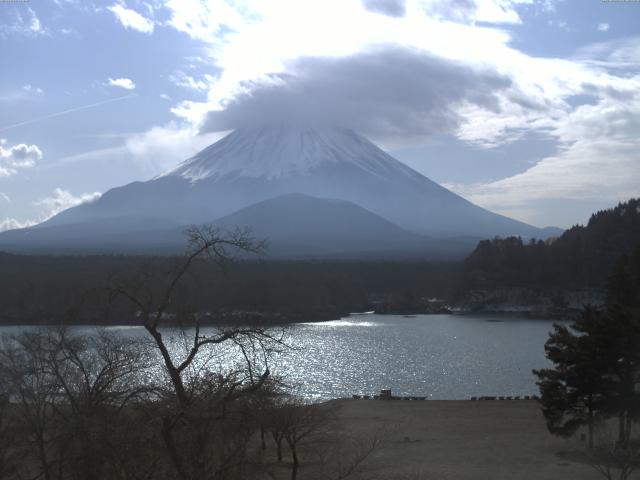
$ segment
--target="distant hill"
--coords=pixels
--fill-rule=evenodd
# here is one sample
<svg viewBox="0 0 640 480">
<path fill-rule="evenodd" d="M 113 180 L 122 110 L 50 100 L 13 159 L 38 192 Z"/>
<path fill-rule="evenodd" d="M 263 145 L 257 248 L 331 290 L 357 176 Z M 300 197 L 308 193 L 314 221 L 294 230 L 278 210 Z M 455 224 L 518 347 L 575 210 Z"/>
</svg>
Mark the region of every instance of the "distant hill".
<svg viewBox="0 0 640 480">
<path fill-rule="evenodd" d="M 474 238 L 460 238 L 443 241 L 412 233 L 353 203 L 343 200 L 318 198 L 298 193 L 292 193 L 263 201 L 216 220 L 214 224 L 226 229 L 231 229 L 239 225 L 249 227 L 256 238 L 265 238 L 268 242 L 268 257 L 365 257 L 369 256 L 385 258 L 416 257 L 464 258 L 472 249 L 476 242 Z"/>
<path fill-rule="evenodd" d="M 518 237 L 498 238 L 482 241 L 464 263 L 464 279 L 461 291 L 486 290 L 504 287 L 580 289 L 598 289 L 603 286 L 616 262 L 622 255 L 629 254 L 640 245 L 640 199 L 632 199 L 613 208 L 594 213 L 586 226 L 574 226 L 557 238 L 546 241 L 524 241 Z"/>
</svg>

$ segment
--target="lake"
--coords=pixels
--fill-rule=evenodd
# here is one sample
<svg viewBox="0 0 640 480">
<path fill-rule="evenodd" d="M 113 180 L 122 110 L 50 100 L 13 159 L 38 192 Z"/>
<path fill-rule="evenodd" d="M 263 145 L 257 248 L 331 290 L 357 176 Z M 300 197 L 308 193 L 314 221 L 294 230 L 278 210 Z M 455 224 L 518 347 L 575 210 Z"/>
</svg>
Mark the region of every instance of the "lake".
<svg viewBox="0 0 640 480">
<path fill-rule="evenodd" d="M 377 394 L 383 388 L 390 388 L 395 395 L 425 396 L 431 399 L 465 399 L 472 396 L 493 395 L 529 395 L 538 393 L 531 370 L 550 365 L 544 356 L 544 345 L 553 322 L 549 320 L 528 319 L 507 315 L 421 315 L 411 316 L 362 314 L 327 322 L 296 324 L 288 332 L 290 342 L 299 348 L 289 350 L 274 360 L 271 370 L 276 374 L 285 376 L 289 383 L 298 385 L 298 392 L 308 398 L 322 399 L 340 397 L 349 397 L 353 394 Z M 128 335 L 146 335 L 141 327 L 129 328 L 111 327 Z M 228 355 L 222 355 L 212 360 L 222 367 L 230 363 Z M 0 332 L 13 332 L 21 327 L 1 327 Z M 92 327 L 80 327 L 81 332 Z"/>
</svg>

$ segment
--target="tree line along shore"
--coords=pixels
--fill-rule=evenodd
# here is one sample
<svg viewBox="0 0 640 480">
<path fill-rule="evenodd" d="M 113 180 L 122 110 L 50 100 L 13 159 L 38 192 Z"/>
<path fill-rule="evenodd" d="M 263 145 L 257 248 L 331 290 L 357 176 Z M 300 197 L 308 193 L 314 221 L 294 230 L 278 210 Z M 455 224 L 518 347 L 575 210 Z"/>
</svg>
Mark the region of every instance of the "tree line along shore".
<svg viewBox="0 0 640 480">
<path fill-rule="evenodd" d="M 206 262 L 195 262 L 182 288 L 181 297 L 183 303 L 198 312 L 204 322 L 215 324 L 260 323 L 274 324 L 334 319 L 352 312 L 369 311 L 399 314 L 445 313 L 451 310 L 486 312 L 513 312 L 549 318 L 572 318 L 584 304 L 602 304 L 604 287 L 611 270 L 619 259 L 640 247 L 640 200 L 632 199 L 613 208 L 595 213 L 586 225 L 573 227 L 557 238 L 544 241 L 514 237 L 483 240 L 463 262 L 322 260 L 318 261 L 270 261 L 267 256 L 255 261 L 239 260 L 229 268 Z M 110 302 L 105 288 L 114 284 L 144 284 L 152 291 L 161 289 L 168 274 L 182 261 L 182 257 L 151 257 L 112 255 L 80 256 L 27 256 L 0 253 L 0 324 L 135 324 L 137 311 L 129 305 Z"/>
</svg>

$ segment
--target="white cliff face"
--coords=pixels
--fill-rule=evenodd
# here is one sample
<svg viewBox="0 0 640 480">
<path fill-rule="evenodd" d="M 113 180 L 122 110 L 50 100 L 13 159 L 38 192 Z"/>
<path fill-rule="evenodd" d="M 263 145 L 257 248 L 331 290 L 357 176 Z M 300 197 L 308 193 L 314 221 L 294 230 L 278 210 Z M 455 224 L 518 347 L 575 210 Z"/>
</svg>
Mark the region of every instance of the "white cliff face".
<svg viewBox="0 0 640 480">
<path fill-rule="evenodd" d="M 163 176 L 180 176 L 192 182 L 227 177 L 278 179 L 309 174 L 320 167 L 340 168 L 340 165 L 355 167 L 377 177 L 386 178 L 392 170 L 407 176 L 420 175 L 396 160 L 363 137 L 350 130 L 334 128 L 294 127 L 275 127 L 251 128 L 234 131 L 226 137 L 205 149 L 168 172 Z"/>
</svg>

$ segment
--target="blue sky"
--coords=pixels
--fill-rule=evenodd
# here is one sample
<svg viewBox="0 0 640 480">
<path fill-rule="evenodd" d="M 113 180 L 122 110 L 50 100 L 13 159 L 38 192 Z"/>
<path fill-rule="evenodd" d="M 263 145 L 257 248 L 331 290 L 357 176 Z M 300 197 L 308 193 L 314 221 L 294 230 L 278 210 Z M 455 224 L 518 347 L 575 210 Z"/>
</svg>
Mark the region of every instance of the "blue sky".
<svg viewBox="0 0 640 480">
<path fill-rule="evenodd" d="M 584 223 L 592 212 L 640 193 L 640 2 L 605 2 L 598 0 L 342 0 L 338 1 L 266 0 L 33 1 L 0 3 L 0 229 L 14 228 L 39 222 L 67 207 L 96 198 L 111 187 L 156 176 L 220 137 L 223 131 L 257 121 L 280 121 L 284 111 L 306 120 L 335 121 L 360 131 L 404 162 L 481 206 L 539 226 Z"/>
</svg>

